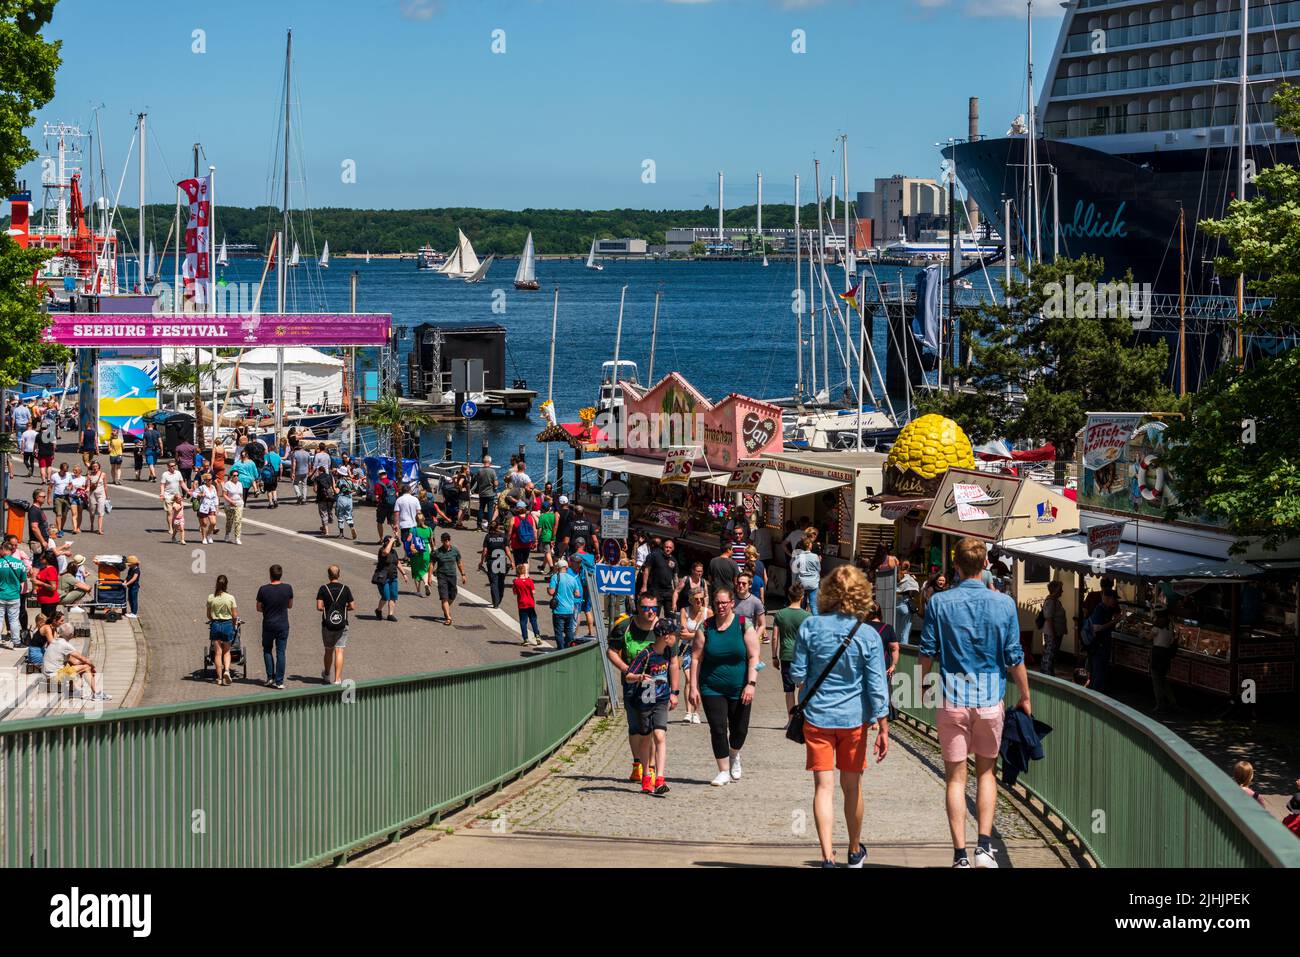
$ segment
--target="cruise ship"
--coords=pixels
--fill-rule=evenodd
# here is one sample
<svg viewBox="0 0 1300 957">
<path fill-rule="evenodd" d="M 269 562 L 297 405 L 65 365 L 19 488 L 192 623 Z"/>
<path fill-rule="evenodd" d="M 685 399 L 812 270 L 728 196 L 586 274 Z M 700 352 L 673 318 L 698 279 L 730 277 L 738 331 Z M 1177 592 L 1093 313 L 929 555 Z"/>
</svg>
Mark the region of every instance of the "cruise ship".
<svg viewBox="0 0 1300 957">
<path fill-rule="evenodd" d="M 1171 293 L 1179 287 L 1179 209 L 1186 210 L 1186 284 L 1191 294 L 1234 294 L 1235 279 L 1216 277 L 1212 260 L 1226 250 L 1197 226 L 1201 220 L 1221 217 L 1238 190 L 1241 138 L 1240 100 L 1242 0 L 1070 0 L 1037 106 L 1037 153 L 1040 230 L 1044 254 L 1057 236 L 1064 256 L 1088 254 L 1103 258 L 1108 276 L 1119 279 L 1130 269 L 1134 280 Z M 1246 169 L 1299 162 L 1296 139 L 1276 129 L 1271 96 L 1278 85 L 1300 70 L 1300 2 L 1248 1 Z M 944 149 L 945 158 L 955 161 L 957 174 L 992 223 L 1003 223 L 1005 199 L 1014 203 L 1013 235 L 1025 236 L 1025 182 L 1027 134 L 1018 123 L 1007 136 L 962 143 Z"/>
</svg>

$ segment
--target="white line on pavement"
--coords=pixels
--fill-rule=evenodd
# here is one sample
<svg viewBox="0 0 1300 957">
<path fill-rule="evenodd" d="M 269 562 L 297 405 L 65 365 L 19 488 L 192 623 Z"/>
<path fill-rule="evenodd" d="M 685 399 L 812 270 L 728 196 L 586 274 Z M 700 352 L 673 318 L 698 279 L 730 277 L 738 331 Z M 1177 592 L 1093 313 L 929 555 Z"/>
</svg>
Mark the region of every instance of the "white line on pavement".
<svg viewBox="0 0 1300 957">
<path fill-rule="evenodd" d="M 263 522 L 248 518 L 246 510 L 242 523 L 294 538 L 300 541 L 306 541 L 325 545 L 374 561 L 375 556 L 358 548 L 339 542 L 333 541 L 326 537 L 316 538 L 306 537 L 301 533 Z M 492 608 L 490 602 L 464 588 L 459 588 L 458 593 L 482 606 L 483 610 L 513 631 L 519 627 L 518 621 L 498 608 Z M 158 497 L 154 494 L 144 490 L 132 488 L 125 485 L 119 485 L 114 488 L 153 499 Z"/>
</svg>

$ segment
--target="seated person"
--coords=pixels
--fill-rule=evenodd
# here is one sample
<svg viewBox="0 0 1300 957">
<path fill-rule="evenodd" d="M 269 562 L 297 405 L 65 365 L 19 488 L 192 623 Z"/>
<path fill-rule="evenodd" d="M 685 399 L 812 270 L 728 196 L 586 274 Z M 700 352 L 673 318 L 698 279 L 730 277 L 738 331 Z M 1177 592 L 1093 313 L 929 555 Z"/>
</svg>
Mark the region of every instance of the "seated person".
<svg viewBox="0 0 1300 957">
<path fill-rule="evenodd" d="M 75 606 L 88 599 L 93 591 L 92 586 L 86 582 L 82 571 L 85 561 L 84 556 L 76 555 L 69 560 L 65 571 L 59 577 L 59 604 L 65 606 Z"/>
<path fill-rule="evenodd" d="M 111 698 L 99 689 L 99 677 L 92 661 L 77 652 L 71 641 L 72 627 L 68 624 L 62 611 L 55 610 L 41 629 L 45 644 L 42 665 L 42 673 L 56 684 L 83 678 L 89 683 L 93 700 L 105 701 Z"/>
</svg>

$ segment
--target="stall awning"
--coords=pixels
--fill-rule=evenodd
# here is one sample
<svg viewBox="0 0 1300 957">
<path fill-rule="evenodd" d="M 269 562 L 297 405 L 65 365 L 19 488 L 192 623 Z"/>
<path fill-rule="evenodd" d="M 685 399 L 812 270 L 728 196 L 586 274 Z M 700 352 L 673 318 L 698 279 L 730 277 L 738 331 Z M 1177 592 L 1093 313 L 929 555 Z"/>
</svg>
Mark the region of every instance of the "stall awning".
<svg viewBox="0 0 1300 957">
<path fill-rule="evenodd" d="M 780 471 L 771 467 L 764 469 L 757 488 L 758 494 L 786 499 L 794 499 L 843 487 L 846 483 L 835 480 Z M 724 473 L 708 480 L 708 484 L 726 487 L 730 478 L 730 473 Z"/>
<path fill-rule="evenodd" d="M 664 462 L 654 459 L 621 455 L 609 455 L 605 456 L 586 457 L 575 460 L 575 464 L 607 473 L 623 473 L 657 479 L 662 477 L 664 469 Z M 694 474 L 698 477 L 705 477 L 715 474 L 699 467 Z"/>
<path fill-rule="evenodd" d="M 1164 580 L 1209 579 L 1225 581 L 1235 581 L 1259 576 L 1260 570 L 1253 565 L 1127 542 L 1121 542 L 1115 555 L 1102 559 L 1095 559 L 1089 554 L 1086 534 L 1063 535 L 1015 539 L 998 543 L 999 548 L 1019 558 L 1033 558 L 1043 560 L 1054 566 L 1068 568 L 1090 574 L 1098 573 L 1127 580 Z"/>
</svg>

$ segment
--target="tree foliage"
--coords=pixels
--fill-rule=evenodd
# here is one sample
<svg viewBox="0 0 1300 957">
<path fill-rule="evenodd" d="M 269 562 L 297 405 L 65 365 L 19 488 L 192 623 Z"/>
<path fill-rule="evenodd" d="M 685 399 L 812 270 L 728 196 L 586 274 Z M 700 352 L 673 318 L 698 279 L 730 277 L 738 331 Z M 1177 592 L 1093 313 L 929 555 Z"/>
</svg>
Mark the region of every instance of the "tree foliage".
<svg viewBox="0 0 1300 957">
<path fill-rule="evenodd" d="M 60 62 L 58 41 L 46 41 L 39 32 L 52 18 L 55 0 L 0 0 L 0 192 L 7 196 L 16 190 L 16 173 L 20 167 L 38 156 L 22 131 L 34 122 L 34 112 L 53 98 L 55 73 Z M 40 292 L 31 286 L 31 277 L 50 254 L 20 248 L 14 240 L 0 231 L 0 385 L 11 386 L 25 377 L 35 366 L 66 356 L 66 350 L 42 343 L 46 320 L 40 309 Z"/>
<path fill-rule="evenodd" d="M 1138 345 L 1132 319 L 1118 309 L 1089 309 L 1081 300 L 1077 309 L 1053 308 L 1055 291 L 1080 287 L 1100 281 L 1104 264 L 1095 258 L 1085 257 L 1038 264 L 1027 281 L 1012 280 L 1005 303 L 989 303 L 959 311 L 963 355 L 969 348 L 970 364 L 945 367 L 945 381 L 960 380 L 962 390 L 928 392 L 916 400 L 921 412 L 936 412 L 956 420 L 976 443 L 1000 437 L 1009 441 L 1047 440 L 1056 447 L 1059 461 L 1073 456 L 1077 432 L 1085 425 L 1087 411 L 1114 410 L 1162 411 L 1175 407 L 1176 399 L 1162 383 L 1168 362 L 1166 344 Z"/>
<path fill-rule="evenodd" d="M 1291 344 L 1300 324 L 1300 170 L 1282 163 L 1257 173 L 1255 197 L 1235 200 L 1222 220 L 1202 222 L 1200 228 L 1227 241 L 1231 251 L 1215 264 L 1221 275 L 1246 275 L 1249 291 L 1270 301 L 1266 312 L 1245 321 L 1246 330 L 1287 346 L 1275 355 L 1252 355 L 1246 363 L 1225 363 L 1189 400 L 1187 418 L 1171 426 L 1163 463 L 1176 477 L 1179 501 L 1170 514 L 1185 516 L 1209 515 L 1223 520 L 1240 537 L 1259 535 L 1267 548 L 1300 537 L 1300 419 L 1291 403 L 1300 392 L 1300 356 Z M 1273 96 L 1279 128 L 1293 134 L 1300 130 L 1300 90 L 1284 84 Z"/>
</svg>

